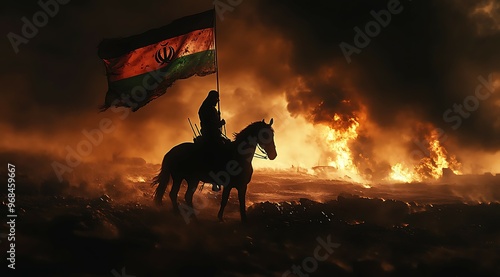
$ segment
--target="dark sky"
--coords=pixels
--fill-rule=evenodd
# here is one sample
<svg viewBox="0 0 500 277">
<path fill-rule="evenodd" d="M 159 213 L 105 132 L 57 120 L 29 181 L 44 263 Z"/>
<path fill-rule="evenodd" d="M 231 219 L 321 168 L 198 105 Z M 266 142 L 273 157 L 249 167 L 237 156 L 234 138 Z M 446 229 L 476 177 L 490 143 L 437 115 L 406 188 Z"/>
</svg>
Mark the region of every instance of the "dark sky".
<svg viewBox="0 0 500 277">
<path fill-rule="evenodd" d="M 452 150 L 482 151 L 494 154 L 500 149 L 500 0 L 471 1 L 467 0 L 419 1 L 402 0 L 398 5 L 400 12 L 392 15 L 386 27 L 382 27 L 366 46 L 350 56 L 351 62 L 347 61 L 339 45 L 343 42 L 355 46 L 355 26 L 365 31 L 365 26 L 374 19 L 371 11 L 379 12 L 398 1 L 288 1 L 242 1 L 230 11 L 226 11 L 218 20 L 218 44 L 223 115 L 227 119 L 230 132 L 238 131 L 252 121 L 273 117 L 289 122 L 283 128 L 281 150 L 298 149 L 290 141 L 301 142 L 312 138 L 283 138 L 305 126 L 300 120 L 342 128 L 348 118 L 366 116 L 365 142 L 382 139 L 384 134 L 406 133 L 408 142 L 421 135 L 416 123 L 429 124 L 430 128 L 442 128 L 451 139 L 446 142 Z M 215 76 L 197 77 L 178 82 L 163 96 L 136 112 L 125 116 L 109 111 L 100 114 L 97 107 L 103 103 L 107 86 L 104 66 L 97 56 L 97 45 L 104 38 L 134 35 L 166 24 L 176 18 L 210 9 L 213 1 L 73 1 L 59 7 L 59 11 L 27 43 L 19 46 L 19 53 L 15 54 L 7 35 L 11 32 L 20 35 L 24 16 L 30 20 L 41 9 L 36 1 L 10 1 L 3 4 L 0 14 L 2 64 L 0 74 L 3 87 L 0 115 L 1 149 L 45 151 L 64 156 L 66 146 L 75 147 L 84 138 L 82 131 L 97 128 L 102 118 L 110 118 L 115 128 L 94 150 L 92 157 L 109 158 L 112 152 L 144 157 L 154 163 L 174 144 L 191 139 L 187 116 L 197 122 L 197 109 L 209 90 L 215 88 Z M 478 105 L 457 127 L 457 113 L 448 114 L 448 123 L 442 117 L 455 103 L 463 105 L 464 99 L 470 99 L 469 105 Z M 494 83 L 491 95 L 485 100 L 477 100 L 473 93 L 479 84 L 478 76 L 491 77 Z M 333 114 L 340 114 L 345 121 L 333 124 Z M 305 150 L 304 156 L 311 156 L 311 151 Z M 293 157 L 299 160 L 301 154 L 297 152 Z"/>
</svg>

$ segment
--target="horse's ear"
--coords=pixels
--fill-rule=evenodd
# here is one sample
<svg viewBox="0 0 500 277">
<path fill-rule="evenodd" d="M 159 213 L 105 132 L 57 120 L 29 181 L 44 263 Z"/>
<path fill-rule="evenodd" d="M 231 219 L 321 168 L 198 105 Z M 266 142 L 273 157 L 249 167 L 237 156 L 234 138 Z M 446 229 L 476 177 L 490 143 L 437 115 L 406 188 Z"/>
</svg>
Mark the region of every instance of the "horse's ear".
<svg viewBox="0 0 500 277">
<path fill-rule="evenodd" d="M 269 125 L 272 126 L 273 122 L 273 118 L 271 118 Z"/>
</svg>

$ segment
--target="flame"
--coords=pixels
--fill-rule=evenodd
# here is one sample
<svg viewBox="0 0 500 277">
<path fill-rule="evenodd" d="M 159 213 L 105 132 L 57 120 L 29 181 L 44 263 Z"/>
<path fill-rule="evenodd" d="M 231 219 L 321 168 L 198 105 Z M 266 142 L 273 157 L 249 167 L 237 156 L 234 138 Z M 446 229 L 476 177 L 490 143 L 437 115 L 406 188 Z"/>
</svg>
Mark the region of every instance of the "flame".
<svg viewBox="0 0 500 277">
<path fill-rule="evenodd" d="M 455 155 L 449 155 L 447 151 L 441 144 L 439 140 L 439 134 L 433 130 L 430 135 L 426 137 L 426 138 L 429 143 L 429 156 L 421 159 L 420 163 L 416 167 L 416 171 L 420 173 L 424 178 L 438 179 L 442 177 L 444 168 L 448 168 L 452 170 L 454 174 L 459 174 L 463 173 L 460 171 L 461 165 L 456 159 Z"/>
<path fill-rule="evenodd" d="M 146 179 L 144 177 L 140 176 L 130 176 L 126 178 L 128 179 L 128 180 L 135 183 L 145 183 L 146 181 Z"/>
<path fill-rule="evenodd" d="M 439 133 L 434 129 L 425 138 L 428 145 L 427 149 L 428 151 L 428 156 L 424 157 L 412 168 L 401 163 L 397 163 L 391 167 L 391 172 L 388 177 L 393 180 L 405 182 L 418 182 L 423 180 L 438 179 L 442 177 L 443 173 L 443 169 L 448 168 L 455 174 L 462 174 L 461 170 L 461 165 L 454 155 L 450 155 L 439 140 Z"/>
<path fill-rule="evenodd" d="M 358 128 L 360 124 L 356 118 L 343 119 L 338 114 L 334 114 L 333 118 L 332 127 L 328 126 L 326 130 L 326 142 L 334 157 L 328 157 L 328 165 L 335 168 L 339 177 L 347 176 L 358 182 L 364 182 L 365 180 L 361 176 L 352 158 L 352 153 L 348 145 L 358 137 Z"/>
<path fill-rule="evenodd" d="M 420 176 L 417 174 L 412 170 L 400 163 L 397 163 L 391 167 L 391 172 L 389 176 L 390 179 L 397 181 L 405 182 L 408 183 L 416 181 L 420 181 Z"/>
</svg>

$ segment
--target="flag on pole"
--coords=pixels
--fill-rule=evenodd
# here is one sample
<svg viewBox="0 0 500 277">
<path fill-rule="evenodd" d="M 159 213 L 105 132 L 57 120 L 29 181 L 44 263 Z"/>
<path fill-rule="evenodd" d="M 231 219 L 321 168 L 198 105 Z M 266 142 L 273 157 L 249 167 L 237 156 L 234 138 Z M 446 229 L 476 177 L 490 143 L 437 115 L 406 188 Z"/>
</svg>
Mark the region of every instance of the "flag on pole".
<svg viewBox="0 0 500 277">
<path fill-rule="evenodd" d="M 214 34 L 214 9 L 205 12 L 178 19 L 167 25 L 157 29 L 150 30 L 144 33 L 125 38 L 105 39 L 98 45 L 98 56 L 104 61 L 108 82 L 108 89 L 104 103 L 101 107 L 102 111 L 114 106 L 118 107 L 122 106 L 130 108 L 135 111 L 166 92 L 167 88 L 171 86 L 176 80 L 188 78 L 195 75 L 204 76 L 216 72 Z"/>
</svg>

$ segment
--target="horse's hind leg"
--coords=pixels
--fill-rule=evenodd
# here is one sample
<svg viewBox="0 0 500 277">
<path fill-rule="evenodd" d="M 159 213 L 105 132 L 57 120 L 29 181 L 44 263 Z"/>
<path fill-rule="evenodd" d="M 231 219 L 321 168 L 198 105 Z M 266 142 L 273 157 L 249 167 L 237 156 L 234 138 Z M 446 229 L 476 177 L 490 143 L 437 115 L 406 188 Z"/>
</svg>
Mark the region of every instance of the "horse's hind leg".
<svg viewBox="0 0 500 277">
<path fill-rule="evenodd" d="M 245 186 L 244 186 L 238 189 L 238 195 L 240 207 L 240 212 L 241 220 L 244 224 L 245 223 L 247 218 L 246 215 L 246 206 L 245 199 L 247 187 Z"/>
<path fill-rule="evenodd" d="M 177 200 L 177 198 L 180 187 L 182 180 L 182 179 L 177 177 L 173 177 L 173 182 L 172 187 L 169 194 L 173 207 L 173 211 L 178 214 L 179 212 L 179 206 Z"/>
<path fill-rule="evenodd" d="M 229 186 L 224 186 L 222 196 L 220 209 L 218 213 L 218 219 L 221 221 L 223 221 L 223 215 L 224 209 L 227 204 L 229 197 L 231 189 L 231 187 Z"/>
<path fill-rule="evenodd" d="M 188 204 L 188 209 L 187 213 L 182 216 L 187 216 L 188 218 L 186 219 L 189 223 L 189 219 L 191 217 L 195 220 L 197 219 L 195 215 L 199 212 L 194 209 L 193 204 L 193 197 L 198 185 L 198 180 L 192 180 L 194 179 L 190 180 L 187 180 L 188 186 L 188 187 L 185 194 L 185 199 L 187 206 Z"/>
</svg>

